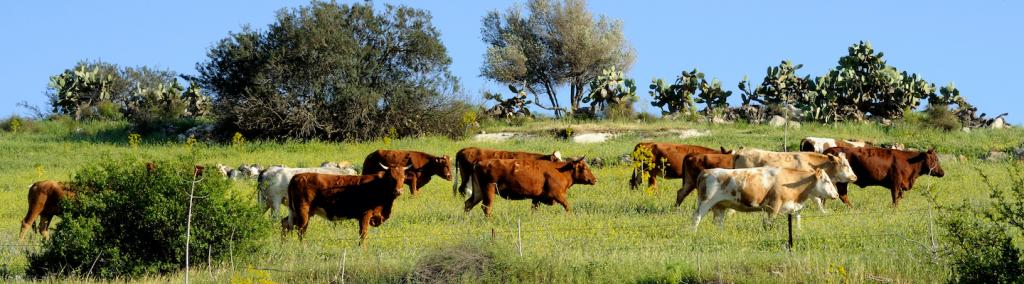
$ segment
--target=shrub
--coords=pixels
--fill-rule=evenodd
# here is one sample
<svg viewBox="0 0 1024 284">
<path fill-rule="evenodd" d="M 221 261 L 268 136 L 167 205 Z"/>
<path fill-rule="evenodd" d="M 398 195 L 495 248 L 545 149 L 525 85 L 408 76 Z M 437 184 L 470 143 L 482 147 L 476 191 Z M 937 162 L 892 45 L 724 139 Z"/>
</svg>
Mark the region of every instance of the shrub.
<svg viewBox="0 0 1024 284">
<path fill-rule="evenodd" d="M 29 132 L 37 130 L 37 126 L 35 125 L 35 121 L 30 119 L 26 119 L 15 115 L 4 119 L 0 120 L 0 131 L 12 132 L 13 133 L 25 132 Z"/>
<path fill-rule="evenodd" d="M 957 116 L 946 106 L 929 104 L 925 111 L 927 118 L 925 121 L 930 126 L 948 131 L 958 130 L 961 128 L 961 124 Z"/>
<path fill-rule="evenodd" d="M 968 283 L 1019 283 L 1024 281 L 1024 262 L 1020 258 L 1020 250 L 1015 246 L 1014 241 L 1024 229 L 1024 177 L 1021 166 L 1015 165 L 1010 167 L 1011 184 L 1007 190 L 991 182 L 986 174 L 978 172 L 991 190 L 992 204 L 986 207 L 974 207 L 967 204 L 949 209 L 940 221 L 945 229 L 944 243 L 947 248 L 946 252 L 953 274 L 953 282 Z"/>
<path fill-rule="evenodd" d="M 186 221 L 193 168 L 192 163 L 181 160 L 157 162 L 156 171 L 148 172 L 140 162 L 110 161 L 80 170 L 69 184 L 79 193 L 76 200 L 61 204 L 63 213 L 52 238 L 44 242 L 41 250 L 28 256 L 29 267 L 26 272 L 32 277 L 77 275 L 82 276 L 94 275 L 105 278 L 118 277 L 132 277 L 146 274 L 172 272 L 179 269 L 184 265 Z M 194 204 L 192 210 L 191 251 L 196 252 L 208 252 L 213 262 L 228 258 L 230 251 L 239 256 L 256 251 L 255 240 L 265 237 L 270 228 L 263 220 L 261 210 L 240 194 L 231 193 L 229 181 L 217 178 L 208 178 L 196 183 Z M 212 176 L 213 172 L 208 170 L 207 175 Z"/>
</svg>

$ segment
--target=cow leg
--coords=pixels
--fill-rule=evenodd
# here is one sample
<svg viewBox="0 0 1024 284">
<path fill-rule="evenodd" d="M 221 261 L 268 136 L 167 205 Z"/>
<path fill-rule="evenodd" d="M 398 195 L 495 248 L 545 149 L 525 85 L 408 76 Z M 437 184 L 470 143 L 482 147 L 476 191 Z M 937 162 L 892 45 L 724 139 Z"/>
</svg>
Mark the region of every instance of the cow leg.
<svg viewBox="0 0 1024 284">
<path fill-rule="evenodd" d="M 660 174 L 660 170 L 656 169 L 652 170 L 648 179 L 648 186 L 654 190 L 654 192 L 657 192 L 657 182 L 656 177 Z"/>
<path fill-rule="evenodd" d="M 694 214 L 693 219 L 693 231 L 697 231 L 698 226 L 703 216 L 707 214 L 710 209 L 720 201 L 715 198 L 711 198 L 702 202 L 700 202 L 698 207 Z"/>
<path fill-rule="evenodd" d="M 22 228 L 20 234 L 19 239 L 23 239 L 26 231 L 30 229 L 34 225 L 35 219 L 41 215 L 43 210 L 44 210 L 45 206 L 36 206 L 33 204 L 29 204 L 29 209 L 25 217 L 22 222 Z M 45 201 L 41 203 L 45 203 Z"/>
<path fill-rule="evenodd" d="M 410 192 L 412 196 L 416 196 L 419 190 L 418 189 L 418 174 L 414 173 L 415 174 L 409 175 L 410 182 L 409 183 L 410 188 Z"/>
<path fill-rule="evenodd" d="M 373 216 L 373 212 L 371 211 L 365 213 L 360 219 L 359 229 L 360 239 L 359 244 L 362 248 L 366 249 L 366 240 L 368 235 L 368 231 L 370 226 L 370 220 Z"/>
<path fill-rule="evenodd" d="M 310 206 L 305 205 L 298 208 L 298 213 L 293 216 L 297 216 L 296 217 L 293 224 L 290 225 L 298 228 L 298 237 L 300 241 L 303 241 L 304 235 L 307 229 L 309 221 L 310 215 Z"/>
<path fill-rule="evenodd" d="M 891 192 L 891 196 L 894 208 L 898 206 L 900 191 L 899 187 L 894 187 L 890 190 Z"/>
<path fill-rule="evenodd" d="M 683 187 L 678 190 L 677 192 L 677 196 L 675 204 L 676 207 L 679 207 L 683 201 L 689 194 L 693 192 L 694 188 L 691 184 L 685 181 L 684 182 Z"/>
<path fill-rule="evenodd" d="M 491 215 L 493 202 L 497 186 L 496 183 L 489 183 L 485 188 L 483 194 L 484 194 L 483 199 L 483 209 L 485 216 L 490 217 Z"/>
<path fill-rule="evenodd" d="M 39 233 L 43 236 L 44 239 L 49 239 L 49 231 L 48 229 L 50 221 L 51 220 L 53 215 L 47 215 L 45 214 L 40 216 L 39 224 L 37 225 L 37 229 Z"/>
<path fill-rule="evenodd" d="M 571 207 L 567 200 L 568 199 L 564 196 L 559 196 L 555 197 L 555 202 L 559 203 L 565 210 L 567 214 L 572 213 Z"/>
<path fill-rule="evenodd" d="M 540 202 L 540 200 L 538 199 L 533 199 L 531 208 L 534 212 L 535 211 L 538 209 Z"/>
<path fill-rule="evenodd" d="M 714 218 L 714 222 L 718 225 L 720 229 L 724 229 L 724 220 L 726 216 L 725 209 L 717 206 L 712 209 L 712 211 Z"/>
<path fill-rule="evenodd" d="M 825 200 L 823 198 L 817 197 L 813 197 L 812 199 L 817 206 L 819 210 L 822 214 L 824 214 L 828 213 L 824 205 Z"/>
</svg>

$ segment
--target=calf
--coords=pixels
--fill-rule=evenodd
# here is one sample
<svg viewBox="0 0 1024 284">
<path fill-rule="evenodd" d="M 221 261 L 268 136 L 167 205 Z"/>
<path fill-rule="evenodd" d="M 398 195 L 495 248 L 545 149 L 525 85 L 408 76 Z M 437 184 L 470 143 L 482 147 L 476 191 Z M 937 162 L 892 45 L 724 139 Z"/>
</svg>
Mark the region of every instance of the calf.
<svg viewBox="0 0 1024 284">
<path fill-rule="evenodd" d="M 472 196 L 466 200 L 464 209 L 467 213 L 478 203 L 483 202 L 483 210 L 486 216 L 490 217 L 495 193 L 506 199 L 512 200 L 531 199 L 535 210 L 540 203 L 551 205 L 556 202 L 563 206 L 566 212 L 572 212 L 567 199 L 567 190 L 574 184 L 578 183 L 592 185 L 597 182 L 584 158 L 569 162 L 555 162 L 539 160 L 507 159 L 493 159 L 481 161 L 476 164 L 472 175 L 473 185 Z"/>
<path fill-rule="evenodd" d="M 678 207 L 682 202 L 697 186 L 697 179 L 703 170 L 708 169 L 720 168 L 725 169 L 730 169 L 734 168 L 734 154 L 692 154 L 684 158 L 682 167 L 684 172 L 682 187 L 677 192 L 677 196 L 675 206 Z"/>
<path fill-rule="evenodd" d="M 853 148 L 858 147 L 864 147 L 873 146 L 873 143 L 860 140 L 849 140 L 828 138 L 806 137 L 801 142 L 800 151 L 822 153 L 825 149 L 833 147 L 849 147 Z"/>
<path fill-rule="evenodd" d="M 630 188 L 634 190 L 639 188 L 642 183 L 642 178 L 646 173 L 648 181 L 648 186 L 656 188 L 656 177 L 660 175 L 664 172 L 664 178 L 669 179 L 684 178 L 683 161 L 686 156 L 692 154 L 706 154 L 717 153 L 728 154 L 732 151 L 727 151 L 723 148 L 716 150 L 702 146 L 681 144 L 644 142 L 640 142 L 634 148 L 634 153 L 642 149 L 650 149 L 654 164 L 653 168 L 644 166 L 634 169 L 630 182 Z"/>
<path fill-rule="evenodd" d="M 451 159 L 447 155 L 439 157 L 421 152 L 413 151 L 385 150 L 378 150 L 371 153 L 365 158 L 362 171 L 363 175 L 374 174 L 385 170 L 378 166 L 385 164 L 396 164 L 408 161 L 411 167 L 406 174 L 406 179 L 404 183 L 410 186 L 410 191 L 413 195 L 417 194 L 419 189 L 426 185 L 431 179 L 432 176 L 438 176 L 448 181 L 452 181 L 451 166 Z"/>
<path fill-rule="evenodd" d="M 825 154 L 845 154 L 849 159 L 850 165 L 858 177 L 854 183 L 862 188 L 875 185 L 890 189 L 894 208 L 902 198 L 903 192 L 912 189 L 915 182 L 918 177 L 925 174 L 937 177 L 943 177 L 944 173 L 934 148 L 923 152 L 876 148 L 858 148 L 834 147 L 824 150 Z M 849 207 L 853 207 L 848 198 L 848 182 L 839 182 L 837 186 L 840 199 Z"/>
<path fill-rule="evenodd" d="M 281 204 L 285 201 L 288 195 L 288 187 L 293 177 L 298 174 L 305 173 L 331 174 L 334 175 L 357 175 L 358 173 L 351 167 L 343 167 L 295 168 L 291 168 L 280 166 L 275 166 L 268 169 L 259 176 L 257 187 L 258 199 L 265 207 L 264 211 L 271 210 L 271 215 L 275 218 L 279 216 Z"/>
<path fill-rule="evenodd" d="M 28 193 L 28 212 L 22 221 L 19 239 L 23 240 L 26 232 L 31 227 L 33 228 L 45 238 L 49 238 L 48 227 L 53 216 L 60 213 L 60 201 L 66 199 L 75 197 L 75 192 L 70 190 L 63 184 L 59 182 L 51 180 L 45 180 L 36 182 L 30 186 Z M 39 220 L 38 225 L 35 224 L 35 220 L 38 216 Z"/>
<path fill-rule="evenodd" d="M 407 166 L 393 165 L 378 165 L 384 170 L 371 175 L 353 176 L 331 175 L 312 173 L 301 173 L 294 176 L 288 186 L 289 216 L 282 219 L 283 234 L 298 228 L 298 238 L 302 240 L 312 215 L 317 215 L 332 221 L 347 219 L 359 219 L 360 246 L 365 246 L 369 226 L 379 226 L 390 217 L 394 201 L 401 194 Z"/>
<path fill-rule="evenodd" d="M 798 227 L 800 222 L 799 212 L 807 198 L 837 198 L 838 194 L 835 186 L 827 174 L 822 169 L 808 170 L 786 169 L 771 167 L 760 167 L 741 169 L 711 169 L 703 171 L 698 178 L 698 206 L 693 218 L 693 229 L 696 231 L 703 216 L 710 210 L 714 210 L 715 220 L 720 226 L 724 225 L 725 210 L 730 209 L 743 212 L 751 212 L 764 211 L 768 213 L 769 221 L 780 214 L 795 214 Z"/>
<path fill-rule="evenodd" d="M 453 191 L 458 193 L 464 196 L 469 193 L 468 186 L 473 170 L 473 166 L 478 162 L 491 159 L 515 159 L 536 160 L 555 161 L 559 162 L 563 161 L 560 151 L 555 151 L 550 154 L 544 154 L 525 152 L 488 149 L 473 147 L 466 147 L 457 152 L 456 157 L 456 169 L 459 174 L 461 179 L 461 184 L 457 187 L 453 182 Z"/>
</svg>

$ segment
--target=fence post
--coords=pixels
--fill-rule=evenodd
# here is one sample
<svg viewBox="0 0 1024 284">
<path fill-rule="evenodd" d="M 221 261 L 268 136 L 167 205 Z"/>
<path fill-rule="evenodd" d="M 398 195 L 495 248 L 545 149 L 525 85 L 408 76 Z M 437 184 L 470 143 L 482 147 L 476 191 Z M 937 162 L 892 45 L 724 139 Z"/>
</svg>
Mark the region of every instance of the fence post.
<svg viewBox="0 0 1024 284">
<path fill-rule="evenodd" d="M 522 257 L 523 255 L 522 249 L 521 230 L 521 220 L 517 218 L 517 244 L 519 256 Z"/>
<path fill-rule="evenodd" d="M 787 214 L 788 218 L 788 244 L 787 248 L 789 251 L 793 251 L 794 246 L 793 231 L 793 218 L 792 214 Z"/>
</svg>

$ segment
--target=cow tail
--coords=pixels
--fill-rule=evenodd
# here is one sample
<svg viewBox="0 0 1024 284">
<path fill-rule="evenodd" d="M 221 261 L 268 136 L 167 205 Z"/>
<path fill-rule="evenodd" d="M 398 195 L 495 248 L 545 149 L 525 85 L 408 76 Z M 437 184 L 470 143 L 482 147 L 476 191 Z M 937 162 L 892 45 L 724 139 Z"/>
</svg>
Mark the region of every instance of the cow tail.
<svg viewBox="0 0 1024 284">
<path fill-rule="evenodd" d="M 635 167 L 634 165 L 634 167 L 631 178 L 629 182 L 631 191 L 632 190 L 636 190 L 640 186 L 642 177 L 642 170 L 643 172 L 642 166 L 640 167 Z"/>
<path fill-rule="evenodd" d="M 460 173 L 461 175 L 460 170 L 461 166 L 460 163 L 456 157 L 456 163 L 453 176 L 452 179 L 452 184 L 453 196 L 455 196 L 460 193 L 459 192 L 458 187 L 459 189 Z"/>
<path fill-rule="evenodd" d="M 266 171 L 263 171 L 258 177 L 257 190 L 256 190 L 258 201 L 266 204 L 269 197 L 266 193 L 267 182 Z"/>
</svg>

